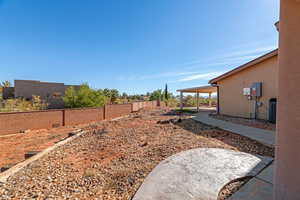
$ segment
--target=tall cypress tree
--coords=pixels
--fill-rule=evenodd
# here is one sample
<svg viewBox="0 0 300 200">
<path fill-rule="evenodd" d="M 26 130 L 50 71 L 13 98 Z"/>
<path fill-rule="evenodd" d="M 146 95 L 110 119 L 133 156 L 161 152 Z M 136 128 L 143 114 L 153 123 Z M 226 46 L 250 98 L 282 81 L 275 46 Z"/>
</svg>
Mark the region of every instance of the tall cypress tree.
<svg viewBox="0 0 300 200">
<path fill-rule="evenodd" d="M 168 100 L 168 85 L 166 83 L 165 87 L 164 96 L 165 94 L 165 99 Z"/>
</svg>

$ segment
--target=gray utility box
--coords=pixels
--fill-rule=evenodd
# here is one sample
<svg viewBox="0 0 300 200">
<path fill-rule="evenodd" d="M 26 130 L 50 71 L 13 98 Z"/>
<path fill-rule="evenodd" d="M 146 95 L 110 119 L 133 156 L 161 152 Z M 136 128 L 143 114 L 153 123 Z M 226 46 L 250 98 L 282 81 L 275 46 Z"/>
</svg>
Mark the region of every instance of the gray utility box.
<svg viewBox="0 0 300 200">
<path fill-rule="evenodd" d="M 257 97 L 261 97 L 262 95 L 262 82 L 257 82 L 253 83 L 253 84 L 251 88 L 251 96 Z"/>
</svg>

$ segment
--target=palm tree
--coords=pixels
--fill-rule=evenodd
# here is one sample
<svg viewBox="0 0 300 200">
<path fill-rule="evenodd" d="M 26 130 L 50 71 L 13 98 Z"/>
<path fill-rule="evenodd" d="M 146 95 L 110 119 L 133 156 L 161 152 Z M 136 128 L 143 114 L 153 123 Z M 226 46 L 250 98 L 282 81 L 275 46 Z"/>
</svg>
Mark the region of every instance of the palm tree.
<svg viewBox="0 0 300 200">
<path fill-rule="evenodd" d="M 3 91 L 3 88 L 11 87 L 11 85 L 10 81 L 6 80 L 7 81 L 2 81 L 4 82 L 0 83 L 0 92 L 2 95 Z M 0 95 L 1 98 L 3 96 L 1 95 Z"/>
<path fill-rule="evenodd" d="M 4 88 L 11 87 L 11 82 L 7 80 L 5 81 L 3 81 L 1 85 L 3 86 L 0 86 Z"/>
</svg>

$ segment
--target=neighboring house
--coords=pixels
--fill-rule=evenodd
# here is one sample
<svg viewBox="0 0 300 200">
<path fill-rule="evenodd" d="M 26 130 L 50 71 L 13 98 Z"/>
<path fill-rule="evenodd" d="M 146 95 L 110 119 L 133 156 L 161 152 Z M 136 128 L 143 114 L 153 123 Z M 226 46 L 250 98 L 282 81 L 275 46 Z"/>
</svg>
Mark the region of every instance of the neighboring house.
<svg viewBox="0 0 300 200">
<path fill-rule="evenodd" d="M 47 107 L 52 108 L 63 108 L 64 106 L 63 100 L 62 98 L 64 95 L 68 87 L 72 86 L 72 85 L 66 85 L 63 83 L 57 83 L 45 82 L 30 80 L 15 80 L 14 83 L 14 87 L 12 91 L 14 92 L 14 97 L 17 98 L 23 98 L 27 100 L 31 99 L 33 95 L 38 96 L 43 100 L 47 102 L 49 106 Z M 73 85 L 76 89 L 80 87 L 81 86 L 75 85 Z"/>
<path fill-rule="evenodd" d="M 5 87 L 4 86 L 2 95 L 3 99 L 5 99 L 14 98 L 14 87 Z"/>
<path fill-rule="evenodd" d="M 209 83 L 218 88 L 218 110 L 219 114 L 248 118 L 255 118 L 268 120 L 272 118 L 276 118 L 276 100 L 278 93 L 278 50 L 275 50 L 254 60 L 232 70 L 220 76 L 209 81 Z"/>
</svg>

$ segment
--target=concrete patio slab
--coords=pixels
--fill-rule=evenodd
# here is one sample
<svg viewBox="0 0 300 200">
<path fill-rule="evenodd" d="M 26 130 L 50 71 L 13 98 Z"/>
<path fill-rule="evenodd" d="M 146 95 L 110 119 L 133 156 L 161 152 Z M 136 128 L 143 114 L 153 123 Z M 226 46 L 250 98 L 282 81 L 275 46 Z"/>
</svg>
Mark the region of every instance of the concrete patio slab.
<svg viewBox="0 0 300 200">
<path fill-rule="evenodd" d="M 246 184 L 237 192 L 232 195 L 232 196 L 227 199 L 229 200 L 272 200 L 273 186 L 273 185 L 269 183 L 264 181 L 257 178 L 253 178 Z"/>
<path fill-rule="evenodd" d="M 160 163 L 148 176 L 137 192 L 133 199 L 134 200 L 216 200 L 221 189 L 227 184 L 233 180 L 248 176 L 256 176 L 264 167 L 270 163 L 273 159 L 268 157 L 256 156 L 250 154 L 223 149 L 207 148 L 195 149 L 179 153 L 168 158 Z"/>
<path fill-rule="evenodd" d="M 235 133 L 250 138 L 268 146 L 273 147 L 275 143 L 275 131 L 268 130 L 251 127 L 233 123 L 221 120 L 216 119 L 209 116 L 209 112 L 201 112 L 194 115 L 196 116 L 192 118 L 195 120 L 212 126 L 213 126 L 217 127 L 221 129 Z"/>
</svg>

